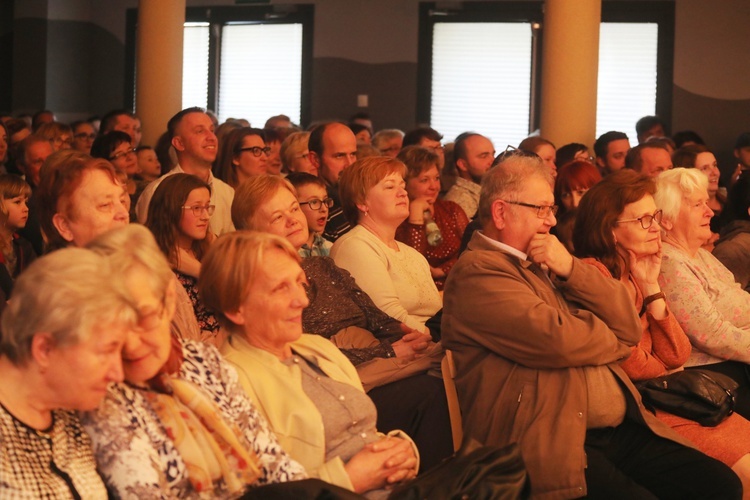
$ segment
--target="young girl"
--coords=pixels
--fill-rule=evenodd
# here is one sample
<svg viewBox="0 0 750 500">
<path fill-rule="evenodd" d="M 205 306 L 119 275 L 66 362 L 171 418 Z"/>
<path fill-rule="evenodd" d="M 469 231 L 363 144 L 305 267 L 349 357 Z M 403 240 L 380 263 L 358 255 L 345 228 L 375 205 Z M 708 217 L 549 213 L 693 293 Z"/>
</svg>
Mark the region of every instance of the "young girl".
<svg viewBox="0 0 750 500">
<path fill-rule="evenodd" d="M 214 237 L 209 228 L 209 219 L 215 208 L 210 202 L 210 186 L 193 175 L 178 173 L 166 177 L 155 191 L 149 207 L 146 224 L 153 234 L 161 250 L 167 258 L 172 268 L 191 299 L 196 317 L 205 337 L 209 333 L 214 336 L 218 334 L 219 326 L 216 317 L 205 308 L 198 295 L 197 281 L 200 270 L 200 263 Z"/>
<path fill-rule="evenodd" d="M 31 245 L 27 240 L 15 233 L 26 225 L 29 211 L 27 201 L 31 193 L 31 187 L 19 176 L 4 173 L 0 178 L 0 256 L 3 264 L 0 268 L 0 287 L 6 299 L 10 297 L 14 279 L 37 257 Z"/>
</svg>

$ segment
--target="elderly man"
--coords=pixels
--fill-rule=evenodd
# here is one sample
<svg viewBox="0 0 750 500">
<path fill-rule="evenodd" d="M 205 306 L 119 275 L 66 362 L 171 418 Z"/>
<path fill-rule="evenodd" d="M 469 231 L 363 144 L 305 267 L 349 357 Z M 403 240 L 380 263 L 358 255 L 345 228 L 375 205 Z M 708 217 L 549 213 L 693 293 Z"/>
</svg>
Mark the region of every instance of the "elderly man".
<svg viewBox="0 0 750 500">
<path fill-rule="evenodd" d="M 629 150 L 626 156 L 625 162 L 626 168 L 632 169 L 649 177 L 653 178 L 665 171 L 673 169 L 672 159 L 669 151 L 663 144 L 648 142 L 637 146 Z"/>
<path fill-rule="evenodd" d="M 334 200 L 334 204 L 329 213 L 329 217 L 323 235 L 327 240 L 334 241 L 351 229 L 351 225 L 344 215 L 339 197 L 338 188 L 339 179 L 344 169 L 348 167 L 356 161 L 357 144 L 355 136 L 349 127 L 337 122 L 328 122 L 319 125 L 312 130 L 308 141 L 309 159 L 312 165 L 318 168 L 319 176 L 325 181 L 328 196 Z"/>
<path fill-rule="evenodd" d="M 455 167 L 456 181 L 446 194 L 445 199 L 457 203 L 464 211 L 469 219 L 473 218 L 477 211 L 479 200 L 480 184 L 483 177 L 492 165 L 495 155 L 494 146 L 489 139 L 477 133 L 471 132 L 464 132 L 457 137 L 454 144 L 454 154 L 455 160 L 450 168 Z"/>
<path fill-rule="evenodd" d="M 456 380 L 465 434 L 486 444 L 499 446 L 518 441 L 531 481 L 534 498 L 633 498 L 736 497 L 742 493 L 739 480 L 728 467 L 685 445 L 681 438 L 644 409 L 637 391 L 618 364 L 641 338 L 641 326 L 626 285 L 573 258 L 549 231 L 556 223 L 549 171 L 538 158 L 512 155 L 489 172 L 483 179 L 479 210 L 483 231 L 475 233 L 467 250 L 450 273 L 445 289 L 442 331 L 445 348 L 453 349 L 457 371 Z"/>
<path fill-rule="evenodd" d="M 234 196 L 234 189 L 224 182 L 213 176 L 211 169 L 217 154 L 218 142 L 211 119 L 202 108 L 194 107 L 182 110 L 170 119 L 167 128 L 178 159 L 178 165 L 146 187 L 138 200 L 135 209 L 138 222 L 145 223 L 148 213 L 148 206 L 155 190 L 165 177 L 177 173 L 186 173 L 196 176 L 211 186 L 211 205 L 215 205 L 215 210 L 210 219 L 210 225 L 212 232 L 219 235 L 235 230 L 231 220 L 231 207 Z"/>
</svg>

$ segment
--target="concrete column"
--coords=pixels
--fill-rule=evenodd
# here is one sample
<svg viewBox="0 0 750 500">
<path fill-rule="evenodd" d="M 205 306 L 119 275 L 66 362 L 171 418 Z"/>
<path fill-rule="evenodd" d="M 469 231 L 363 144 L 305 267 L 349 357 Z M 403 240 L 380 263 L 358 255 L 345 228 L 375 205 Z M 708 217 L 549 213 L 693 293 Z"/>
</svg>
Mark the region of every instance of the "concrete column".
<svg viewBox="0 0 750 500">
<path fill-rule="evenodd" d="M 571 142 L 583 143 L 592 148 L 595 141 L 599 44 L 599 36 L 601 17 L 601 0 L 546 0 L 544 6 L 542 81 L 540 124 L 541 136 L 553 142 L 558 147 Z"/>
<path fill-rule="evenodd" d="M 167 121 L 182 108 L 183 29 L 185 18 L 186 0 L 139 0 L 136 57 L 136 113 L 142 121 L 143 138 L 141 143 L 154 146 L 158 138 L 166 129 Z"/>
</svg>

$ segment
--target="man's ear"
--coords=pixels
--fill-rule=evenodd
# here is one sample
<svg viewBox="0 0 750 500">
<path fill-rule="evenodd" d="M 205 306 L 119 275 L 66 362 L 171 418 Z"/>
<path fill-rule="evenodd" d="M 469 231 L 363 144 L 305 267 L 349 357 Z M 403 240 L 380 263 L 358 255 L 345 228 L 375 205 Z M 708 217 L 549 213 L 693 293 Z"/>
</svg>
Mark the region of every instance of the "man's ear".
<svg viewBox="0 0 750 500">
<path fill-rule="evenodd" d="M 506 224 L 506 219 L 508 216 L 508 212 L 506 204 L 501 200 L 496 200 L 492 202 L 491 209 L 491 214 L 493 226 L 498 230 L 503 230 Z"/>
<path fill-rule="evenodd" d="M 52 219 L 53 224 L 62 238 L 69 242 L 73 241 L 74 237 L 72 232 L 70 229 L 69 223 L 66 217 L 59 213 L 55 213 Z"/>
<path fill-rule="evenodd" d="M 596 157 L 595 160 L 596 165 L 600 168 L 602 169 L 605 168 L 605 164 L 604 160 L 600 157 Z"/>
<path fill-rule="evenodd" d="M 458 170 L 463 173 L 467 173 L 468 171 L 468 166 L 466 160 L 462 158 L 460 158 L 455 160 L 455 163 Z"/>
<path fill-rule="evenodd" d="M 321 164 L 320 158 L 318 154 L 316 152 L 310 151 L 308 153 L 308 159 L 312 165 L 320 170 Z"/>
<path fill-rule="evenodd" d="M 175 150 L 180 151 L 184 151 L 185 147 L 184 142 L 180 136 L 174 136 L 172 139 L 171 143 Z"/>
</svg>

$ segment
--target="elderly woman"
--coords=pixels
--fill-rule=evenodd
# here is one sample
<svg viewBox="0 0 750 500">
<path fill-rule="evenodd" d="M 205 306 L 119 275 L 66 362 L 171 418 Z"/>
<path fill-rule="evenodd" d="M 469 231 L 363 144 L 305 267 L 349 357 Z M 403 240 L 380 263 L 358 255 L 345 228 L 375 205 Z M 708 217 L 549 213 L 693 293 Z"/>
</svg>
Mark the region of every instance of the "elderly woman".
<svg viewBox="0 0 750 500">
<path fill-rule="evenodd" d="M 209 307 L 215 310 L 222 325 L 230 332 L 221 354 L 237 368 L 242 385 L 269 422 L 284 448 L 314 476 L 358 492 L 371 492 L 413 477 L 418 467 L 418 459 L 410 439 L 398 431 L 387 437 L 377 433 L 375 406 L 365 394 L 354 367 L 332 343 L 320 336 L 302 334 L 302 312 L 308 303 L 305 287 L 306 277 L 299 265 L 299 256 L 287 240 L 276 235 L 239 231 L 220 238 L 213 246 L 204 260 L 200 280 L 201 294 Z"/>
<path fill-rule="evenodd" d="M 331 256 L 338 266 L 349 271 L 359 285 L 381 310 L 415 330 L 431 333 L 425 323 L 441 311 L 442 301 L 430 271 L 429 263 L 417 250 L 396 240 L 396 230 L 410 215 L 409 202 L 404 180 L 406 168 L 402 162 L 389 157 L 369 157 L 356 162 L 342 172 L 339 183 L 339 188 L 344 214 L 354 228 L 336 241 L 331 250 Z M 439 323 L 432 328 L 439 329 Z"/>
<path fill-rule="evenodd" d="M 45 163 L 40 174 L 40 183 L 36 193 L 40 210 L 40 225 L 47 238 L 50 250 L 70 245 L 84 246 L 96 236 L 110 229 L 128 224 L 129 218 L 126 206 L 126 194 L 111 163 L 103 159 L 95 159 L 83 153 L 77 152 L 70 154 L 60 161 L 53 163 Z"/>
<path fill-rule="evenodd" d="M 55 152 L 63 149 L 72 149 L 73 135 L 72 130 L 68 125 L 58 122 L 53 122 L 42 124 L 35 132 L 36 134 L 48 140 L 52 145 Z"/>
<path fill-rule="evenodd" d="M 148 230 L 137 224 L 104 234 L 89 245 L 94 251 L 109 257 L 114 280 L 119 282 L 137 309 L 139 319 L 122 351 L 125 384 L 117 384 L 111 387 L 100 407 L 83 418 L 84 425 L 92 439 L 99 472 L 116 497 L 164 498 L 234 498 L 250 486 L 305 478 L 304 470 L 282 450 L 264 419 L 253 406 L 238 383 L 237 374 L 221 357 L 215 347 L 188 340 L 175 340 L 170 334 L 169 324 L 175 305 L 172 271 Z"/>
<path fill-rule="evenodd" d="M 425 457 L 423 465 L 429 468 L 451 453 L 450 426 L 443 383 L 440 379 L 426 374 L 427 369 L 440 362 L 442 349 L 424 333 L 413 331 L 397 320 L 383 313 L 357 285 L 350 274 L 336 266 L 332 259 L 325 257 L 307 257 L 300 262 L 307 279 L 306 291 L 309 304 L 302 313 L 303 331 L 316 334 L 332 340 L 358 369 L 358 374 L 378 411 L 378 427 L 382 429 L 402 428 L 413 438 Z M 277 176 L 260 176 L 241 185 L 232 207 L 233 222 L 237 228 L 268 232 L 285 238 L 299 251 L 308 239 L 307 220 L 295 195 L 295 191 L 287 181 Z M 399 379 L 390 377 L 392 367 L 398 367 Z"/>
<path fill-rule="evenodd" d="M 136 314 L 110 278 L 111 273 L 107 260 L 85 249 L 65 249 L 35 261 L 16 282 L 13 297 L 3 313 L 0 341 L 0 375 L 3 381 L 0 393 L 0 449 L 3 459 L 0 463 L 0 498 L 107 498 L 107 491 L 97 472 L 90 441 L 73 410 L 91 410 L 97 407 L 106 393 L 109 384 L 124 379 L 120 353 Z"/>
<path fill-rule="evenodd" d="M 736 412 L 750 419 L 750 381 L 747 364 L 750 360 L 750 295 L 736 283 L 731 272 L 710 253 L 701 247 L 711 235 L 710 222 L 713 212 L 708 205 L 708 178 L 696 169 L 676 168 L 657 177 L 656 205 L 663 211 L 663 259 L 658 283 L 666 295 L 667 304 L 691 341 L 693 348 L 686 367 L 696 366 L 721 372 L 735 379 L 740 384 Z"/>
<path fill-rule="evenodd" d="M 448 274 L 458 258 L 462 236 L 469 222 L 464 210 L 454 202 L 437 199 L 440 192 L 440 176 L 438 170 L 438 155 L 428 149 L 417 146 L 407 146 L 399 152 L 397 159 L 403 162 L 407 168 L 405 179 L 407 192 L 409 197 L 409 217 L 397 228 L 396 237 L 398 241 L 405 243 L 420 252 L 427 260 L 430 265 L 430 271 L 438 289 L 442 290 Z M 434 228 L 431 221 L 438 227 L 441 238 L 435 241 Z"/>
<path fill-rule="evenodd" d="M 583 198 L 574 231 L 574 242 L 577 253 L 606 276 L 622 281 L 629 290 L 635 309 L 639 311 L 643 333 L 640 342 L 631 348 L 632 354 L 620 364 L 631 380 L 640 381 L 665 375 L 682 367 L 688 359 L 691 351 L 690 342 L 666 303 L 664 294 L 657 282 L 661 265 L 661 243 L 659 223 L 662 219 L 662 212 L 658 210 L 653 197 L 655 186 L 651 179 L 631 170 L 622 170 L 612 174 L 591 189 Z M 696 444 L 701 451 L 733 468 L 745 485 L 746 492 L 750 484 L 750 421 L 735 413 L 716 427 L 704 427 L 696 422 L 657 410 L 656 415 L 677 432 Z"/>
</svg>

